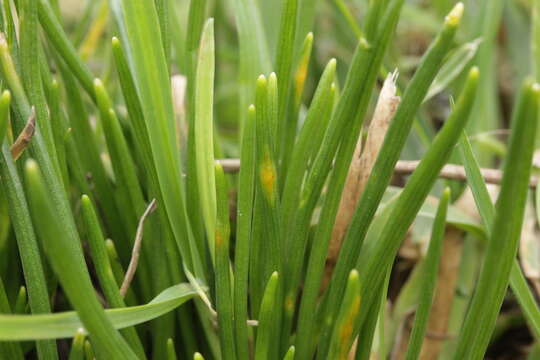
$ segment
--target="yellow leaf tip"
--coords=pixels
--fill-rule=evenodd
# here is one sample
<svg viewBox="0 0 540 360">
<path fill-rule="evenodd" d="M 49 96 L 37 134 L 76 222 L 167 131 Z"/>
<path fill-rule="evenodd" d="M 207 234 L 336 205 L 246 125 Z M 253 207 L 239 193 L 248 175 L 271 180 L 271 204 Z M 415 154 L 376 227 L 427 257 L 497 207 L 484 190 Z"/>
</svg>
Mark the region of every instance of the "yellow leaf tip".
<svg viewBox="0 0 540 360">
<path fill-rule="evenodd" d="M 463 15 L 464 9 L 464 5 L 462 2 L 458 2 L 446 17 L 445 22 L 446 24 L 451 26 L 455 26 L 459 25 L 460 22 Z"/>
</svg>

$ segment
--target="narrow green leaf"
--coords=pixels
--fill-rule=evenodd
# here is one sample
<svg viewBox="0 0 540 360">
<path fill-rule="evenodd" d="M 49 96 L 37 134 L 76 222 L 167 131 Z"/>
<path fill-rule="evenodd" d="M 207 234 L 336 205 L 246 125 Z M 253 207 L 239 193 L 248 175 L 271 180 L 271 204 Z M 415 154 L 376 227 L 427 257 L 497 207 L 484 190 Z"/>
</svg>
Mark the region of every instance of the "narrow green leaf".
<svg viewBox="0 0 540 360">
<path fill-rule="evenodd" d="M 325 183 L 326 175 L 330 170 L 334 157 L 336 160 L 329 185 L 330 192 L 325 199 L 321 216 L 322 220 L 319 224 L 310 255 L 304 290 L 300 307 L 296 344 L 297 357 L 303 358 L 308 356 L 314 324 L 313 315 L 328 246 L 328 240 L 331 234 L 349 166 L 373 89 L 386 49 L 395 29 L 403 2 L 396 0 L 391 3 L 381 21 L 381 30 L 370 47 L 365 39 L 360 39 L 348 74 L 343 92 L 340 97 L 321 147 L 322 148 L 315 160 L 304 187 L 300 204 L 301 210 L 305 212 L 303 223 L 308 224 L 320 193 Z M 378 1 L 370 10 L 367 15 L 368 20 L 378 15 L 377 5 L 383 1 Z M 293 252 L 292 258 L 304 258 L 303 251 Z M 328 345 L 330 336 L 330 329 L 326 338 L 320 339 Z M 343 273 L 343 282 L 352 267 Z M 306 245 L 300 244 L 300 249 Z"/>
<path fill-rule="evenodd" d="M 445 56 L 449 50 L 462 15 L 463 6 L 460 2 L 447 17 L 443 27 L 423 58 L 404 94 L 402 100 L 386 134 L 384 142 L 363 193 L 371 195 L 361 197 L 342 245 L 330 284 L 326 317 L 331 319 L 325 327 L 322 338 L 322 354 L 327 349 L 328 337 L 339 305 L 339 300 L 344 291 L 347 275 L 355 265 L 363 240 L 384 192 L 391 178 L 395 166 L 406 140 L 416 113 Z M 327 196 L 321 217 L 326 220 L 319 225 L 310 259 L 310 265 L 307 271 L 309 282 L 309 303 L 306 299 L 305 316 L 313 312 L 314 296 L 322 274 L 328 241 L 332 231 L 335 217 L 341 197 L 341 191 L 348 172 L 348 162 L 337 162 L 329 188 L 334 189 L 331 197 Z M 347 143 L 342 144 L 338 158 L 343 150 L 349 162 L 356 145 L 356 138 L 348 138 Z M 368 310 L 372 305 L 371 300 L 363 295 L 362 300 Z M 381 271 L 378 284 L 381 284 L 385 271 Z M 467 111 L 467 103 L 462 111 Z M 402 238 L 395 237 L 396 242 Z M 452 127 L 447 131 L 454 131 Z"/>
<path fill-rule="evenodd" d="M 34 339 L 48 339 L 67 338 L 75 336 L 84 325 L 76 312 L 64 312 L 47 315 L 0 315 L 0 320 L 3 324 L 0 328 L 0 339 L 20 341 Z M 113 325 L 116 329 L 120 329 L 140 324 L 158 317 L 172 310 L 196 296 L 196 292 L 189 284 L 179 284 L 165 290 L 148 303 L 144 305 L 105 310 L 107 322 Z M 135 355 L 127 353 L 128 359 L 135 359 Z M 115 352 L 107 352 L 112 355 Z"/>
<path fill-rule="evenodd" d="M 299 0 L 283 0 L 282 3 L 281 21 L 276 51 L 275 64 L 278 82 L 278 113 L 277 136 L 276 140 L 277 144 L 276 148 L 278 152 L 278 159 L 282 160 L 285 153 L 285 147 L 286 131 L 289 127 L 288 122 L 292 120 L 287 117 L 287 111 L 289 104 L 289 99 L 291 92 L 292 77 L 295 39 L 298 16 L 298 6 Z"/>
<path fill-rule="evenodd" d="M 423 101 L 426 102 L 449 86 L 463 71 L 471 62 L 475 55 L 482 40 L 481 39 L 477 39 L 462 45 L 451 53 L 449 57 L 442 66 L 429 89 L 427 94 Z"/>
<path fill-rule="evenodd" d="M 285 355 L 283 359 L 286 360 L 294 360 L 295 356 L 295 347 L 293 346 L 291 346 Z"/>
<path fill-rule="evenodd" d="M 34 160 L 28 160 L 25 165 L 25 176 L 29 194 L 31 212 L 33 220 L 40 238 L 44 243 L 43 248 L 46 249 L 48 259 L 60 281 L 67 296 L 79 314 L 86 327 L 100 347 L 119 359 L 130 359 L 135 356 L 131 349 L 113 327 L 103 310 L 96 297 L 84 259 L 79 241 L 75 241 L 65 230 L 53 205 L 47 188 L 43 180 L 39 166 Z M 37 329 L 44 329 L 42 325 L 34 324 Z M 11 327 L 18 326 L 15 322 Z M 54 315 L 42 315 L 46 317 Z M 26 333 L 32 333 L 26 329 Z"/>
<path fill-rule="evenodd" d="M 470 72 L 464 89 L 455 108 L 436 137 L 399 197 L 395 207 L 390 215 L 377 243 L 371 252 L 366 264 L 360 268 L 361 277 L 366 280 L 362 283 L 362 298 L 366 307 L 370 307 L 378 300 L 373 298 L 373 289 L 384 280 L 385 273 L 380 269 L 388 269 L 392 264 L 397 251 L 409 227 L 414 220 L 435 181 L 440 170 L 448 159 L 465 125 L 474 100 L 473 96 L 478 82 L 479 73 L 477 68 L 473 68 Z M 362 325 L 366 314 L 362 313 L 358 325 Z M 351 227 L 347 236 L 354 236 L 355 232 L 350 231 L 356 227 Z"/>
<path fill-rule="evenodd" d="M 84 352 L 85 336 L 84 331 L 77 331 L 73 339 L 69 356 L 69 360 L 84 360 Z"/>
<path fill-rule="evenodd" d="M 19 360 L 23 360 L 24 356 L 20 344 L 13 342 L 0 342 L 0 355 L 7 359 Z M 2 279 L 0 277 L 0 313 L 7 314 L 11 314 L 11 308 L 7 297 Z"/>
<path fill-rule="evenodd" d="M 195 129 L 194 136 L 196 156 L 197 182 L 199 189 L 200 208 L 201 208 L 211 255 L 214 260 L 214 236 L 216 217 L 216 200 L 214 166 L 214 142 L 213 137 L 214 127 L 213 123 L 214 75 L 215 62 L 214 37 L 214 24 L 213 19 L 209 19 L 206 23 L 204 27 L 201 40 L 196 74 L 195 95 L 194 123 Z"/>
<path fill-rule="evenodd" d="M 269 358 L 272 346 L 277 346 L 277 344 L 272 344 L 271 340 L 276 322 L 276 314 L 278 306 L 278 288 L 279 284 L 278 273 L 274 272 L 270 277 L 267 283 L 264 294 L 259 313 L 259 322 L 255 350 L 255 359 L 260 360 L 265 360 Z"/>
<path fill-rule="evenodd" d="M 359 275 L 357 271 L 353 269 L 348 278 L 346 289 L 340 311 L 336 320 L 336 325 L 334 329 L 330 343 L 328 357 L 332 359 L 347 359 L 350 348 L 354 339 L 352 336 L 352 330 L 354 322 L 356 321 L 359 314 L 361 304 L 360 291 L 360 284 Z"/>
<path fill-rule="evenodd" d="M 215 238 L 216 278 L 215 282 L 216 286 L 216 302 L 218 317 L 220 341 L 223 358 L 232 360 L 236 359 L 236 355 L 234 335 L 233 305 L 230 272 L 229 251 L 230 233 L 228 191 L 225 176 L 222 168 L 219 164 L 215 166 L 217 205 L 217 219 L 215 231 Z"/>
<path fill-rule="evenodd" d="M 437 213 L 433 226 L 428 250 L 423 267 L 423 280 L 422 280 L 420 300 L 416 313 L 412 331 L 407 350 L 406 359 L 411 360 L 418 359 L 427 327 L 427 323 L 429 316 L 434 294 L 438 271 L 438 267 L 441 254 L 443 241 L 445 232 L 446 215 L 450 196 L 450 190 L 448 187 L 443 193 L 439 202 Z"/>
<path fill-rule="evenodd" d="M 269 73 L 271 65 L 268 52 L 267 43 L 258 3 L 254 1 L 244 0 L 234 0 L 234 10 L 238 30 L 239 44 L 239 90 L 240 126 L 242 130 L 247 120 L 247 117 L 243 110 L 248 108 L 254 102 L 255 84 L 254 80 L 260 73 Z"/>
<path fill-rule="evenodd" d="M 168 71 L 159 30 L 159 24 L 154 3 L 149 1 L 137 2 L 122 0 L 121 4 L 128 37 L 127 42 L 128 49 L 127 53 L 133 66 L 133 71 L 135 82 L 140 98 L 153 159 L 159 184 L 159 191 L 158 202 L 164 206 L 160 209 L 165 213 L 185 265 L 194 272 L 195 276 L 201 279 L 205 278 L 200 259 L 192 234 L 186 212 L 186 206 L 182 193 L 182 183 L 180 167 L 180 156 L 176 146 L 174 116 L 171 95 L 170 81 L 168 77 Z"/>
<path fill-rule="evenodd" d="M 9 123 L 9 115 L 11 99 L 11 95 L 9 91 L 5 90 L 0 97 L 0 145 L 1 147 L 6 137 Z"/>
<path fill-rule="evenodd" d="M 478 164 L 474 156 L 472 148 L 465 133 L 461 137 L 460 144 L 460 148 L 463 161 L 467 176 L 467 180 L 471 188 L 474 199 L 489 239 L 491 228 L 495 215 L 495 208 L 492 202 Z M 517 260 L 515 258 L 510 275 L 510 285 L 522 309 L 528 320 L 536 339 L 540 339 L 540 309 L 537 304 L 535 297 L 528 285 L 527 281 Z"/>
<path fill-rule="evenodd" d="M 250 256 L 250 243 L 257 240 L 252 239 L 252 220 L 255 203 L 254 199 L 255 195 L 255 109 L 253 105 L 249 107 L 242 139 L 241 164 L 238 183 L 237 218 L 237 224 L 235 246 L 234 297 L 235 309 L 234 313 L 235 323 L 235 332 L 237 355 L 240 359 L 247 358 L 249 354 L 248 343 L 248 330 L 247 326 L 248 314 L 248 287 Z"/>
<path fill-rule="evenodd" d="M 173 340 L 169 338 L 167 341 L 167 360 L 177 360 L 176 352 Z"/>
<path fill-rule="evenodd" d="M 9 212 L 15 233 L 25 279 L 26 285 L 28 289 L 28 298 L 32 314 L 46 313 L 50 313 L 51 309 L 48 290 L 43 267 L 40 251 L 22 184 L 12 157 L 7 144 L 4 144 L 0 158 L 0 182 L 7 198 Z M 56 343 L 48 341 L 42 341 L 37 343 L 38 349 L 40 356 L 46 359 L 57 359 Z"/>
<path fill-rule="evenodd" d="M 118 285 L 115 280 L 105 246 L 105 242 L 93 204 L 88 196 L 83 195 L 81 199 L 83 219 L 86 227 L 91 254 L 93 262 L 101 287 L 109 305 L 114 308 L 118 308 L 125 307 L 126 305 L 120 293 Z M 128 342 L 137 353 L 139 359 L 144 359 L 145 357 L 143 346 L 134 328 L 127 328 L 122 333 Z"/>
<path fill-rule="evenodd" d="M 47 40 L 51 42 L 57 51 L 61 56 L 63 61 L 67 64 L 73 73 L 91 98 L 94 99 L 93 84 L 93 79 L 94 77 L 86 65 L 82 61 L 78 55 L 76 50 L 65 33 L 53 9 L 48 0 L 38 0 L 37 6 L 39 10 L 39 20 L 43 29 L 47 35 Z"/>
<path fill-rule="evenodd" d="M 513 128 L 508 156 L 505 166 L 503 180 L 497 204 L 489 242 L 475 293 L 462 329 L 454 358 L 459 359 L 465 358 L 478 359 L 482 358 L 487 347 L 508 285 L 512 265 L 517 252 L 523 219 L 524 209 L 527 195 L 536 130 L 540 97 L 540 87 L 527 81 L 521 91 L 512 119 Z M 489 299 L 489 303 L 485 303 L 485 299 Z"/>
</svg>

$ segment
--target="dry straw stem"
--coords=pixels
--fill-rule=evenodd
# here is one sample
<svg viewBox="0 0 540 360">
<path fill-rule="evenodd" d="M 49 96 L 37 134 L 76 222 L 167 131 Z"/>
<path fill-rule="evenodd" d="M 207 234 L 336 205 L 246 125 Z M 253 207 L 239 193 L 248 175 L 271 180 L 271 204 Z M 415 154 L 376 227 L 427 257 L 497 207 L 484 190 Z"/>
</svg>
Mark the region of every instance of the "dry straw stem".
<svg viewBox="0 0 540 360">
<path fill-rule="evenodd" d="M 131 283 L 135 274 L 137 268 L 144 231 L 144 223 L 146 219 L 156 208 L 156 201 L 157 200 L 153 199 L 141 217 L 137 228 L 136 235 L 132 252 L 132 256 L 127 270 L 123 281 L 120 290 L 120 294 L 125 297 Z"/>
<path fill-rule="evenodd" d="M 443 244 L 442 255 L 440 262 L 435 293 L 426 331 L 426 335 L 419 358 L 420 360 L 437 359 L 444 343 L 447 339 L 449 335 L 447 332 L 451 308 L 455 293 L 463 244 L 463 231 L 452 227 L 447 227 Z"/>
<path fill-rule="evenodd" d="M 372 120 L 369 127 L 367 138 L 364 145 L 362 146 L 362 137 L 359 138 L 351 164 L 342 196 L 330 244 L 327 265 L 327 272 L 331 271 L 333 264 L 337 258 L 339 251 L 342 239 L 347 230 L 358 201 L 364 189 L 385 137 L 387 130 L 400 102 L 400 97 L 396 95 L 396 82 L 398 75 L 397 69 L 394 72 L 388 75 L 382 87 Z"/>
<path fill-rule="evenodd" d="M 441 170 L 439 174 L 439 178 L 459 181 L 467 182 L 467 176 L 464 167 L 459 165 L 447 164 Z M 396 163 L 394 171 L 395 175 L 409 175 L 413 173 L 417 167 L 420 161 L 416 160 L 401 160 Z M 479 170 L 484 180 L 487 184 L 500 185 L 502 178 L 502 171 L 497 169 L 483 168 Z M 223 166 L 225 173 L 233 173 L 238 172 L 240 165 L 239 159 L 222 159 L 217 161 Z M 530 176 L 529 187 L 533 189 L 537 187 L 539 179 L 538 176 Z"/>
<path fill-rule="evenodd" d="M 25 126 L 15 141 L 12 145 L 10 149 L 14 162 L 19 158 L 28 146 L 35 132 L 36 118 L 35 113 L 35 109 L 33 106 L 30 117 L 29 117 Z"/>
</svg>

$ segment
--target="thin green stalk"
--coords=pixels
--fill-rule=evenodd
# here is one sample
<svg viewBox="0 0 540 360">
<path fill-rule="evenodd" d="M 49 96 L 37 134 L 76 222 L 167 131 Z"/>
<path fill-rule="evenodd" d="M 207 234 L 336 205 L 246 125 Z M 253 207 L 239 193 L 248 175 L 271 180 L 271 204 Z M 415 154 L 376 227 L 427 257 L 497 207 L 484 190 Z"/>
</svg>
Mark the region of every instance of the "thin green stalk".
<svg viewBox="0 0 540 360">
<path fill-rule="evenodd" d="M 126 306 L 123 298 L 120 293 L 118 285 L 114 277 L 105 245 L 105 240 L 99 224 L 99 221 L 92 202 L 88 196 L 83 195 L 81 199 L 82 215 L 86 229 L 88 241 L 93 262 L 102 290 L 109 305 L 113 308 L 120 308 Z M 139 359 L 144 359 L 146 358 L 142 344 L 134 328 L 132 327 L 124 330 L 122 332 L 128 342 L 136 352 Z"/>
<path fill-rule="evenodd" d="M 77 333 L 73 339 L 69 355 L 69 360 L 84 360 L 84 351 L 85 335 L 83 331 L 82 331 L 77 332 Z"/>
<path fill-rule="evenodd" d="M 36 314 L 41 313 L 50 313 L 51 309 L 48 290 L 46 281 L 38 243 L 30 215 L 27 202 L 21 182 L 7 144 L 2 147 L 2 154 L 0 158 L 0 181 L 5 192 L 8 203 L 10 215 L 15 232 L 26 284 L 28 288 L 28 297 L 31 312 Z M 45 359 L 55 359 L 58 357 L 55 343 L 51 341 L 39 341 L 37 345 L 39 357 Z"/>
<path fill-rule="evenodd" d="M 242 140 L 241 161 L 242 165 L 240 169 L 238 184 L 238 194 L 237 227 L 235 243 L 235 253 L 234 304 L 235 332 L 237 355 L 239 359 L 249 358 L 247 321 L 248 319 L 248 286 L 250 255 L 250 243 L 254 240 L 252 237 L 252 219 L 254 211 L 255 183 L 255 107 L 250 106 L 248 110 L 248 116 L 246 121 Z"/>
<path fill-rule="evenodd" d="M 234 7 L 239 40 L 239 95 L 240 121 L 240 134 L 242 135 L 247 117 L 243 110 L 248 108 L 254 102 L 255 86 L 254 80 L 260 73 L 269 73 L 271 66 L 263 24 L 259 10 L 258 2 L 246 0 L 234 0 Z"/>
<path fill-rule="evenodd" d="M 28 302 L 27 291 L 25 286 L 21 286 L 17 295 L 15 302 L 14 309 L 14 313 L 17 314 L 26 314 L 26 311 Z"/>
<path fill-rule="evenodd" d="M 461 332 L 454 358 L 459 359 L 465 358 L 476 359 L 482 358 L 489 342 L 490 337 L 508 285 L 512 265 L 517 252 L 527 195 L 536 130 L 540 97 L 540 86 L 531 82 L 526 82 L 522 89 L 513 115 L 512 122 L 513 129 L 510 141 L 509 153 L 504 168 L 504 174 L 493 223 L 491 233 L 477 287 Z"/>
<path fill-rule="evenodd" d="M 43 247 L 47 250 L 47 256 L 67 295 L 87 329 L 96 343 L 114 358 L 123 359 L 131 359 L 136 356 L 125 341 L 113 327 L 102 308 L 97 299 L 85 264 L 80 242 L 75 240 L 66 232 L 62 221 L 51 200 L 50 193 L 46 186 L 38 164 L 33 160 L 28 160 L 25 165 L 25 172 L 26 182 L 29 194 L 31 213 L 39 235 L 45 243 Z"/>
<path fill-rule="evenodd" d="M 6 137 L 9 123 L 9 116 L 11 99 L 11 95 L 8 90 L 4 90 L 0 97 L 0 146 L 2 145 Z"/>
<path fill-rule="evenodd" d="M 79 57 L 76 50 L 65 33 L 53 9 L 48 0 L 38 0 L 38 8 L 39 20 L 47 36 L 47 40 L 52 43 L 56 50 L 61 56 L 63 61 L 67 64 L 84 89 L 92 99 L 95 99 L 93 89 L 93 79 L 94 77 L 86 65 Z"/>
<path fill-rule="evenodd" d="M 362 297 L 365 305 L 369 307 L 377 301 L 373 296 L 373 290 L 378 288 L 385 275 L 380 269 L 389 269 L 400 246 L 401 242 L 437 178 L 439 171 L 449 158 L 470 113 L 474 99 L 472 95 L 476 90 L 479 75 L 478 68 L 473 68 L 470 72 L 464 89 L 459 98 L 457 105 L 435 138 L 433 142 L 397 200 L 395 207 L 392 211 L 379 239 L 369 254 L 366 264 L 363 264 L 360 270 L 361 276 L 365 281 L 362 285 Z M 366 314 L 361 314 L 358 326 L 362 326 Z M 362 335 L 370 338 L 372 334 L 364 334 Z M 349 232 L 348 236 L 356 234 Z"/>
<path fill-rule="evenodd" d="M 304 178 L 310 159 L 321 145 L 324 135 L 331 117 L 335 95 L 335 87 L 334 83 L 335 77 L 336 62 L 333 58 L 326 67 L 320 80 L 303 127 L 293 151 L 290 166 L 290 170 L 287 175 L 282 198 L 281 218 L 282 224 L 282 235 L 284 239 L 290 239 L 284 245 L 292 254 L 296 254 L 296 249 L 303 238 L 306 238 L 307 234 L 300 234 L 307 229 L 306 224 L 309 220 L 305 213 L 297 214 L 297 210 L 299 206 L 301 189 Z M 300 279 L 303 259 L 292 255 L 287 261 L 287 270 L 288 276 L 284 284 L 286 288 L 285 313 L 282 336 L 288 338 L 291 328 L 295 309 L 294 305 Z M 294 230 L 299 237 L 289 235 Z M 296 222 L 296 216 L 302 219 Z"/>
<path fill-rule="evenodd" d="M 460 139 L 460 148 L 463 161 L 467 176 L 467 180 L 471 189 L 476 205 L 489 238 L 491 234 L 491 226 L 493 223 L 495 215 L 495 207 L 492 202 L 484 180 L 481 174 L 479 166 L 473 153 L 472 147 L 465 132 Z M 510 275 L 510 285 L 530 325 L 532 331 L 535 337 L 540 340 L 540 310 L 536 302 L 535 296 L 530 289 L 521 267 L 515 258 Z"/>
<path fill-rule="evenodd" d="M 377 36 L 371 47 L 365 39 L 360 39 L 347 78 L 344 89 L 341 95 L 323 142 L 321 152 L 317 155 L 303 191 L 299 208 L 306 213 L 303 222 L 309 225 L 309 220 L 317 202 L 317 198 L 323 188 L 326 176 L 332 164 L 332 160 L 336 157 L 332 178 L 328 188 L 332 189 L 329 198 L 327 194 L 321 217 L 322 221 L 318 227 L 312 250 L 318 254 L 310 254 L 308 269 L 306 273 L 305 285 L 301 303 L 296 342 L 297 356 L 301 358 L 308 357 L 314 324 L 313 315 L 314 311 L 328 245 L 328 238 L 331 233 L 344 182 L 363 120 L 384 54 L 395 29 L 403 2 L 396 0 L 388 9 L 382 21 L 382 30 Z M 303 258 L 303 251 L 293 252 L 292 258 Z M 346 123 L 352 117 L 356 120 L 351 127 Z M 374 16 L 373 9 L 368 14 L 368 18 Z M 321 340 L 328 342 L 329 338 Z M 298 246 L 304 248 L 304 244 Z"/>
<path fill-rule="evenodd" d="M 273 272 L 268 281 L 265 290 L 259 313 L 259 322 L 255 350 L 255 360 L 265 360 L 269 358 L 272 346 L 276 346 L 278 344 L 272 344 L 271 339 L 275 330 L 274 328 L 276 324 L 275 317 L 278 307 L 279 309 L 278 297 L 279 277 L 277 272 Z"/>
<path fill-rule="evenodd" d="M 211 257 L 214 261 L 214 236 L 216 217 L 216 203 L 214 167 L 214 143 L 213 134 L 214 130 L 213 117 L 215 53 L 214 36 L 214 24 L 213 19 L 209 19 L 205 25 L 202 34 L 195 79 L 194 122 L 194 138 L 196 158 L 197 182 L 201 212 L 204 221 Z"/>
<path fill-rule="evenodd" d="M 353 324 L 357 319 L 360 309 L 361 302 L 360 293 L 360 283 L 358 271 L 353 269 L 349 276 L 342 304 L 336 321 L 336 325 L 334 329 L 330 343 L 328 358 L 333 359 L 348 359 L 349 350 L 354 340 L 352 336 L 352 330 Z"/>
<path fill-rule="evenodd" d="M 289 169 L 289 164 L 293 155 L 294 147 L 297 137 L 297 131 L 300 109 L 302 105 L 302 97 L 307 77 L 313 44 L 313 33 L 308 33 L 304 41 L 296 67 L 292 84 L 291 99 L 288 104 L 288 109 L 287 116 L 288 120 L 286 124 L 284 147 L 281 160 L 280 181 L 280 186 L 284 186 L 286 177 Z M 283 188 L 279 190 L 283 191 Z"/>
<path fill-rule="evenodd" d="M 363 193 L 370 195 L 361 198 L 353 216 L 349 229 L 343 241 L 340 253 L 330 283 L 326 316 L 330 320 L 325 327 L 323 334 L 330 334 L 332 325 L 338 306 L 340 297 L 344 290 L 347 274 L 354 267 L 369 225 L 372 220 L 378 205 L 391 178 L 395 166 L 406 140 L 416 113 L 431 83 L 450 48 L 463 11 L 463 6 L 460 2 L 446 19 L 444 26 L 432 45 L 424 56 L 422 61 L 405 92 L 403 98 L 386 134 L 384 142 Z M 336 166 L 330 188 L 340 190 L 328 200 L 329 206 L 325 205 L 321 218 L 326 215 L 328 220 L 319 225 L 313 253 L 310 257 L 310 263 L 304 293 L 309 286 L 309 296 L 306 300 L 305 316 L 313 311 L 314 295 L 320 281 L 329 237 L 333 228 L 336 210 L 339 205 L 342 187 L 348 170 L 348 165 L 339 167 Z M 348 142 L 346 145 L 348 158 L 352 155 L 356 142 Z M 321 348 L 323 354 L 328 342 L 327 337 L 323 335 Z M 372 304 L 366 302 L 368 308 Z M 316 270 L 312 271 L 313 266 Z"/>
<path fill-rule="evenodd" d="M 206 279 L 199 254 L 188 219 L 185 200 L 183 194 L 180 164 L 180 156 L 176 146 L 174 116 L 171 95 L 170 81 L 159 31 L 159 25 L 156 10 L 153 2 L 137 2 L 121 0 L 123 15 L 128 36 L 128 55 L 133 66 L 133 74 L 136 74 L 135 83 L 141 99 L 145 99 L 141 103 L 152 156 L 156 171 L 159 188 L 158 200 L 162 206 L 161 210 L 167 215 L 167 220 L 179 248 L 184 263 L 199 279 Z"/>
<path fill-rule="evenodd" d="M 195 129 L 195 96 L 196 88 L 197 56 L 206 16 L 207 0 L 191 0 L 189 10 L 186 37 L 186 69 L 185 69 L 187 80 L 186 96 L 188 132 L 187 145 L 187 155 L 186 194 L 186 203 L 191 210 L 188 215 L 194 233 L 196 238 L 204 238 L 204 220 L 201 216 L 201 212 L 199 188 L 199 182 L 197 168 L 197 159 Z M 202 252 L 205 248 L 199 241 L 199 251 Z M 213 249 L 208 249 L 212 253 Z"/>
<path fill-rule="evenodd" d="M 431 237 L 428 250 L 423 267 L 424 274 L 420 292 L 420 300 L 417 308 L 406 356 L 405 360 L 413 360 L 419 357 L 427 327 L 427 323 L 429 316 L 434 294 L 443 241 L 445 232 L 446 217 L 450 195 L 450 189 L 446 188 L 441 197 L 439 203 L 432 229 Z"/>
<path fill-rule="evenodd" d="M 293 62 L 295 54 L 294 49 L 298 18 L 298 6 L 299 0 L 283 0 L 282 4 L 281 21 L 276 52 L 275 64 L 278 82 L 278 117 L 276 145 L 279 162 L 280 164 L 285 156 L 285 149 L 290 148 L 285 142 L 288 137 L 286 131 L 289 129 L 288 122 L 292 120 L 287 117 L 292 80 Z M 294 137 L 288 139 L 294 141 Z"/>
<path fill-rule="evenodd" d="M 216 285 L 216 304 L 218 316 L 219 330 L 222 354 L 225 360 L 232 360 L 236 359 L 236 355 L 234 335 L 233 305 L 231 284 L 229 254 L 230 231 L 228 201 L 228 191 L 225 177 L 222 167 L 218 164 L 215 168 L 217 207 L 217 218 L 215 231 Z"/>
<path fill-rule="evenodd" d="M 291 346 L 285 355 L 283 359 L 284 360 L 294 360 L 295 356 L 295 347 L 293 346 Z"/>
<path fill-rule="evenodd" d="M 0 342 L 0 356 L 6 359 L 23 360 L 24 356 L 21 348 L 20 343 L 14 342 Z M 2 279 L 0 277 L 0 313 L 7 314 L 11 314 L 11 308 L 7 297 Z"/>
<path fill-rule="evenodd" d="M 90 123 L 90 117 L 87 111 L 78 85 L 75 79 L 64 66 L 60 65 L 60 68 L 65 87 L 67 99 L 67 111 L 69 119 L 69 125 L 72 129 L 72 134 L 75 146 L 82 162 L 81 166 L 84 171 L 91 173 L 91 182 L 94 186 L 93 192 L 99 201 L 103 206 L 103 211 L 106 213 L 107 229 L 111 236 L 118 241 L 122 256 L 129 254 L 129 244 L 126 240 L 130 238 L 129 233 L 125 230 L 129 229 L 129 224 L 126 219 L 120 211 L 117 202 L 111 194 L 115 194 L 114 190 L 114 186 L 106 171 L 101 155 L 96 134 Z M 124 257 L 122 257 L 123 262 L 128 260 Z"/>
</svg>

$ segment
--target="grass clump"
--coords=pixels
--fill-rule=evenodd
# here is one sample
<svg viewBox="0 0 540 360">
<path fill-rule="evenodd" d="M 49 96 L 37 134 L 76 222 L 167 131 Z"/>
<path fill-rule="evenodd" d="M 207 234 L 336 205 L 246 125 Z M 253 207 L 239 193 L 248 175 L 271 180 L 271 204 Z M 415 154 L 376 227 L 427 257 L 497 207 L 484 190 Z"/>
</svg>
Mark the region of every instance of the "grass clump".
<svg viewBox="0 0 540 360">
<path fill-rule="evenodd" d="M 285 0 L 273 3 L 241 0 L 225 1 L 114 0 L 87 1 L 74 15 L 67 10 L 80 3 L 66 0 L 3 0 L 0 12 L 0 269 L 0 358 L 4 359 L 298 359 L 399 358 L 480 359 L 498 352 L 512 357 L 539 352 L 540 311 L 534 290 L 540 288 L 534 269 L 540 265 L 535 234 L 540 212 L 533 159 L 539 143 L 537 125 L 540 103 L 538 34 L 540 26 L 539 7 L 534 2 L 510 1 L 503 13 L 503 1 L 487 2 L 479 8 L 458 2 L 441 0 L 427 6 L 401 0 L 319 2 L 311 0 Z M 517 80 L 507 80 L 494 62 L 495 53 L 501 56 Z M 497 183 L 498 200 L 494 205 L 485 180 Z M 527 339 L 517 345 L 509 340 L 517 332 Z M 512 55 L 516 49 L 529 55 L 527 62 Z M 509 41 L 501 43 L 496 33 L 505 31 Z M 402 160 L 419 160 L 405 169 Z M 516 24 L 529 20 L 528 28 Z"/>
</svg>

